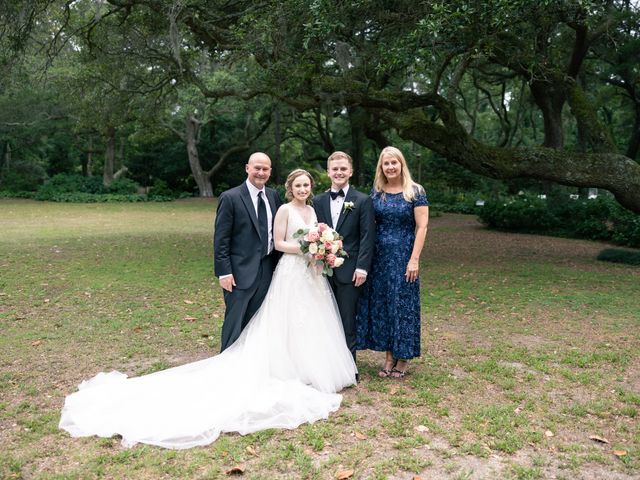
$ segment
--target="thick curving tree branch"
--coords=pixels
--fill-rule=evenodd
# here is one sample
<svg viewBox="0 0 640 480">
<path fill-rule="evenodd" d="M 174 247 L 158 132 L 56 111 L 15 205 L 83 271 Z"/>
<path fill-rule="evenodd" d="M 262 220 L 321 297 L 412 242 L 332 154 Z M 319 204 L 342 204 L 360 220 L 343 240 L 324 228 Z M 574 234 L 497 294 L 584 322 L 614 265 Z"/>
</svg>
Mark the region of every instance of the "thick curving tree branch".
<svg viewBox="0 0 640 480">
<path fill-rule="evenodd" d="M 476 173 L 497 179 L 528 178 L 550 181 L 570 186 L 603 188 L 612 192 L 619 203 L 630 210 L 640 214 L 640 164 L 623 155 L 611 151 L 607 152 L 583 153 L 543 147 L 497 147 L 484 144 L 471 137 L 457 118 L 455 105 L 439 95 L 433 93 L 419 94 L 405 91 L 395 92 L 376 92 L 357 82 L 323 78 L 314 83 L 316 88 L 322 88 L 322 93 L 318 92 L 312 97 L 296 99 L 296 103 L 310 105 L 319 100 L 341 101 L 345 105 L 358 105 L 370 111 L 396 129 L 402 138 L 413 141 Z M 433 122 L 433 111 L 437 112 L 437 120 Z"/>
</svg>

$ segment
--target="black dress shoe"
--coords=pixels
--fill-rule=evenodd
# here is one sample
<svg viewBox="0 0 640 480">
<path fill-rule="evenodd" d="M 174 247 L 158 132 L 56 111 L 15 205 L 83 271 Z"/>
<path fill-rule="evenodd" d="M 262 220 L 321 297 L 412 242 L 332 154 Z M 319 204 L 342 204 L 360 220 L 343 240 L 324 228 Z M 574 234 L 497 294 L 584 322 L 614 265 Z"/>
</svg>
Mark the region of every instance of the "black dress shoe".
<svg viewBox="0 0 640 480">
<path fill-rule="evenodd" d="M 359 373 L 356 373 L 355 376 L 355 382 L 358 383 L 359 381 Z"/>
</svg>

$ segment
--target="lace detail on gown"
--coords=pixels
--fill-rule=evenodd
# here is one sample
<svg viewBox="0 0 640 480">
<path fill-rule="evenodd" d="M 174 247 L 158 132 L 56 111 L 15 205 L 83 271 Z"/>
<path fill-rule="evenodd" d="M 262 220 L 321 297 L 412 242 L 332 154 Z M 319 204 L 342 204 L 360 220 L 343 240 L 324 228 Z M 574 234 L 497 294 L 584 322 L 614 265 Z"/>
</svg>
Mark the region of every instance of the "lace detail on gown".
<svg viewBox="0 0 640 480">
<path fill-rule="evenodd" d="M 125 446 L 146 443 L 169 448 L 182 449 L 211 443 L 223 432 L 237 432 L 244 434 L 270 428 L 295 428 L 301 424 L 325 418 L 339 408 L 342 398 L 337 392 L 354 382 L 356 366 L 345 344 L 344 333 L 335 301 L 326 279 L 309 268 L 303 255 L 284 254 L 278 264 L 268 293 L 263 304 L 235 343 L 221 354 L 203 360 L 136 378 L 128 378 L 120 372 L 101 373 L 80 385 L 79 390 L 66 398 L 59 426 L 75 437 L 95 435 L 109 437 L 119 433 Z M 308 227 L 295 209 L 285 204 L 290 211 L 286 239 L 294 242 L 293 233 L 300 228 Z"/>
</svg>

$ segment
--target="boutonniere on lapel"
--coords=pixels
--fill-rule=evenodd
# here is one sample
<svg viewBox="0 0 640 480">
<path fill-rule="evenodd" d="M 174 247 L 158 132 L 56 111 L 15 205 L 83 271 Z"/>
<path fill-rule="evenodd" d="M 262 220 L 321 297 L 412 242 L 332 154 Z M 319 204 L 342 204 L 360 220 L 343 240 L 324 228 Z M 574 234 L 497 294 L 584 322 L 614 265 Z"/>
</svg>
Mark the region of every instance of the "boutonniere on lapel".
<svg viewBox="0 0 640 480">
<path fill-rule="evenodd" d="M 344 202 L 343 206 L 343 210 L 344 212 L 348 212 L 352 211 L 355 207 L 354 202 L 348 201 L 349 202 Z"/>
</svg>

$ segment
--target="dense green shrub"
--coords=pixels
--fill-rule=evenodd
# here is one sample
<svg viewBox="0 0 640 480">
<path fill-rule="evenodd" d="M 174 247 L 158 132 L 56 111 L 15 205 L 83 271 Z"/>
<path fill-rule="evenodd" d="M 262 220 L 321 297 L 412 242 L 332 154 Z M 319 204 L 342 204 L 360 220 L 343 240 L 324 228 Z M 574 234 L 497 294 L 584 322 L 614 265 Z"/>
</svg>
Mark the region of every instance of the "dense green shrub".
<svg viewBox="0 0 640 480">
<path fill-rule="evenodd" d="M 149 191 L 149 195 L 154 196 L 175 197 L 174 192 L 169 188 L 168 184 L 163 179 L 155 178 L 151 187 Z"/>
<path fill-rule="evenodd" d="M 30 161 L 14 161 L 9 169 L 3 169 L 0 173 L 0 187 L 4 190 L 12 192 L 31 191 L 35 191 L 45 180 L 47 175 L 43 167 L 37 163 Z"/>
<path fill-rule="evenodd" d="M 144 194 L 93 194 L 82 192 L 71 192 L 58 194 L 49 199 L 50 201 L 68 203 L 127 203 L 152 201 L 157 202 L 172 201 L 174 197 L 154 196 L 148 196 Z"/>
<path fill-rule="evenodd" d="M 0 198 L 34 198 L 36 193 L 37 192 L 29 191 L 0 191 Z"/>
<path fill-rule="evenodd" d="M 126 195 L 131 194 L 136 194 L 138 189 L 138 184 L 134 181 L 128 178 L 124 177 L 119 178 L 112 181 L 112 182 L 106 190 L 106 193 Z"/>
<path fill-rule="evenodd" d="M 640 247 L 640 216 L 624 209 L 612 199 L 605 197 L 589 200 L 574 200 L 564 197 L 556 197 L 544 199 L 529 195 L 521 195 L 514 198 L 488 201 L 478 212 L 479 219 L 491 228 L 502 230 L 563 236 L 568 237 L 610 241 L 633 247 Z"/>
<path fill-rule="evenodd" d="M 633 265 L 640 265 L 640 252 L 627 250 L 617 249 L 605 249 L 601 251 L 597 257 L 598 260 Z"/>
<path fill-rule="evenodd" d="M 58 195 L 78 192 L 94 194 L 95 193 L 103 193 L 102 181 L 95 177 L 85 177 L 75 174 L 59 174 L 52 177 L 43 185 L 39 189 L 34 198 L 40 200 L 51 200 Z"/>
<path fill-rule="evenodd" d="M 426 191 L 427 196 L 431 209 L 441 212 L 455 213 L 472 214 L 477 213 L 479 207 L 476 206 L 476 201 L 486 197 L 486 195 L 478 192 L 451 192 L 432 189 Z"/>
<path fill-rule="evenodd" d="M 115 180 L 108 188 L 104 188 L 101 177 L 85 177 L 74 174 L 57 174 L 50 179 L 36 192 L 0 192 L 0 197 L 25 198 L 32 198 L 43 201 L 86 203 L 124 202 L 143 202 L 150 201 L 161 202 L 174 200 L 176 196 L 165 184 L 159 183 L 159 190 L 152 191 L 148 194 L 137 194 L 138 184 L 131 179 L 123 178 Z"/>
</svg>

